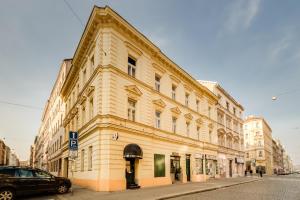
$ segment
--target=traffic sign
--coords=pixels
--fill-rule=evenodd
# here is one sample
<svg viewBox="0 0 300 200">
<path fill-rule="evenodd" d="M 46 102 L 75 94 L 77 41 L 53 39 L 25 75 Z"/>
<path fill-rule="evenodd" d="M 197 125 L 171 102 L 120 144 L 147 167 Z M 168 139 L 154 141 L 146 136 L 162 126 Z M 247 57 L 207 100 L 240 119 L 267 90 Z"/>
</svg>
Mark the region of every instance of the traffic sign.
<svg viewBox="0 0 300 200">
<path fill-rule="evenodd" d="M 70 131 L 69 134 L 69 150 L 74 150 L 72 151 L 76 150 L 77 152 L 78 148 L 78 132 Z"/>
</svg>

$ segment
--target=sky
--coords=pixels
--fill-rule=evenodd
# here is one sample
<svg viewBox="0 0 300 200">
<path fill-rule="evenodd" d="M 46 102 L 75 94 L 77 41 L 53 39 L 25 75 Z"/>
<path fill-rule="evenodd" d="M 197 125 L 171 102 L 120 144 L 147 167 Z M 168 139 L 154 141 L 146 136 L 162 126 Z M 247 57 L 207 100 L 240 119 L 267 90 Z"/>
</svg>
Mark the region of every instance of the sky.
<svg viewBox="0 0 300 200">
<path fill-rule="evenodd" d="M 294 0 L 194 0 L 183 1 L 175 0 L 126 0 L 97 1 L 93 0 L 66 0 L 80 20 L 73 14 L 71 10 L 63 0 L 28 0 L 24 1 L 8 0 L 1 0 L 0 13 L 0 138 L 5 138 L 5 143 L 11 147 L 23 161 L 28 159 L 30 147 L 38 131 L 41 120 L 42 110 L 53 86 L 62 60 L 73 56 L 89 16 L 94 5 L 101 6 L 108 5 L 117 12 L 152 41 L 171 59 L 196 79 L 216 81 L 244 106 L 245 110 L 244 117 L 251 114 L 264 117 L 273 130 L 273 138 L 279 138 L 296 165 L 300 163 L 300 106 L 298 105 L 300 97 L 300 1 Z M 5 104 L 3 101 L 34 106 L 34 109 Z M 279 95 L 275 102 L 271 98 L 275 95 Z"/>
</svg>

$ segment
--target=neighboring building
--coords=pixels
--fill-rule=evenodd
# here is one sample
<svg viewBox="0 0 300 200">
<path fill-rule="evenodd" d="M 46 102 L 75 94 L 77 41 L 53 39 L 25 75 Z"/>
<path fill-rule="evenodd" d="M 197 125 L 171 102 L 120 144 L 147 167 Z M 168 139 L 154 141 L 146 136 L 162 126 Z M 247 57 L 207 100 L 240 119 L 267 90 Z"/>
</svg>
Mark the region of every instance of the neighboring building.
<svg viewBox="0 0 300 200">
<path fill-rule="evenodd" d="M 4 161 L 5 159 L 5 164 L 3 165 L 9 165 L 9 162 L 11 151 L 10 147 L 6 146 L 5 147 L 5 156 Z"/>
<path fill-rule="evenodd" d="M 35 144 L 35 156 L 33 160 L 35 160 L 34 166 L 40 168 L 44 169 L 49 171 L 55 175 L 60 176 L 61 174 L 61 148 L 62 140 L 65 131 L 62 125 L 64 117 L 65 111 L 65 105 L 60 96 L 61 89 L 71 65 L 71 59 L 65 59 L 62 63 L 55 83 L 53 87 L 49 98 L 45 106 L 42 117 L 42 122 L 40 126 L 39 133 L 36 139 Z"/>
<path fill-rule="evenodd" d="M 30 150 L 29 165 L 30 167 L 34 167 L 35 157 L 35 145 L 34 144 L 30 146 Z"/>
<path fill-rule="evenodd" d="M 24 167 L 29 167 L 29 161 L 27 160 L 23 161 L 19 161 L 19 166 Z"/>
<path fill-rule="evenodd" d="M 19 164 L 19 160 L 16 154 L 15 153 L 11 153 L 10 155 L 9 164 L 7 165 L 12 166 L 19 166 L 20 162 Z"/>
<path fill-rule="evenodd" d="M 244 124 L 244 134 L 246 161 L 246 168 L 249 172 L 251 169 L 254 173 L 260 170 L 269 175 L 273 174 L 273 168 L 272 141 L 272 130 L 265 120 L 261 117 L 250 116 L 245 119 Z"/>
<path fill-rule="evenodd" d="M 3 140 L 0 139 L 0 166 L 3 165 L 5 165 L 6 161 L 5 157 L 6 159 L 6 149 L 5 151 L 6 147 L 6 146 Z"/>
<path fill-rule="evenodd" d="M 293 165 L 292 161 L 290 157 L 286 152 L 285 150 L 283 153 L 283 161 L 284 169 L 284 173 L 292 173 L 293 171 Z"/>
<path fill-rule="evenodd" d="M 216 82 L 206 81 L 200 81 L 200 83 L 204 85 L 214 93 L 219 98 L 218 102 L 217 111 L 217 129 L 219 149 L 218 150 L 219 172 L 221 177 L 229 177 L 244 176 L 244 147 L 243 124 L 243 114 L 244 108 L 226 91 Z"/>
<path fill-rule="evenodd" d="M 85 186 L 98 191 L 115 191 L 130 188 L 154 186 L 170 184 L 177 182 L 204 181 L 211 177 L 219 177 L 218 160 L 218 144 L 216 116 L 216 105 L 218 101 L 218 97 L 183 70 L 166 56 L 150 41 L 119 15 L 108 7 L 102 8 L 94 7 L 72 61 L 72 66 L 62 89 L 62 96 L 66 106 L 66 116 L 64 121 L 65 133 L 63 145 L 63 175 L 71 178 L 74 184 Z M 78 157 L 74 162 L 68 159 L 68 131 L 79 131 L 79 144 Z M 231 133 L 237 138 L 238 133 Z M 242 157 L 242 153 L 235 156 Z"/>
<path fill-rule="evenodd" d="M 284 172 L 284 171 L 283 154 L 284 150 L 282 145 L 281 144 L 279 140 L 272 139 L 272 144 L 273 164 L 273 173 L 276 174 L 280 174 Z"/>
</svg>

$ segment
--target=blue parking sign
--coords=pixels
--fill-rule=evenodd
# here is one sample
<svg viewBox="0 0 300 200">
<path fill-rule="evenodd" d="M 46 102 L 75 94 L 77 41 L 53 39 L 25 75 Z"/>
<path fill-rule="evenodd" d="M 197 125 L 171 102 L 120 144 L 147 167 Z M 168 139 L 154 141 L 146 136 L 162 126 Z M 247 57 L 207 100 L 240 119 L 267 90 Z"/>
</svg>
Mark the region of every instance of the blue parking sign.
<svg viewBox="0 0 300 200">
<path fill-rule="evenodd" d="M 72 150 L 78 150 L 78 132 L 70 131 L 69 134 L 69 149 Z"/>
</svg>

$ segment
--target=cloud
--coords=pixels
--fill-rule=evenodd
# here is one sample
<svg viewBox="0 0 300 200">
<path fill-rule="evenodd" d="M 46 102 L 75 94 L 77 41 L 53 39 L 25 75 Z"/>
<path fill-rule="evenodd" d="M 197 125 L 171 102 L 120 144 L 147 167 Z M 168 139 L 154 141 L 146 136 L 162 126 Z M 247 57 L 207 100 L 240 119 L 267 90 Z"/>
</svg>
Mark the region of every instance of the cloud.
<svg viewBox="0 0 300 200">
<path fill-rule="evenodd" d="M 225 18 L 225 22 L 223 27 L 223 31 L 231 33 L 238 32 L 236 31 L 248 29 L 251 25 L 254 19 L 257 15 L 260 9 L 260 6 L 261 0 L 247 0 L 249 1 L 243 0 L 235 0 L 227 9 L 227 15 Z"/>
</svg>

